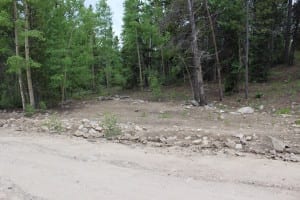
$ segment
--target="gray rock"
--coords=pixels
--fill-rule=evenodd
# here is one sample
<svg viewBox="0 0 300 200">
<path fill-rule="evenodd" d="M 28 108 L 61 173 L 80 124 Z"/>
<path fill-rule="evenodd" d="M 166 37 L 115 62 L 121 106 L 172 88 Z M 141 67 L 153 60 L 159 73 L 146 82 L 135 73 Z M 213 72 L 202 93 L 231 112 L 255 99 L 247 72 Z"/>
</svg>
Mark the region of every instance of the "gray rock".
<svg viewBox="0 0 300 200">
<path fill-rule="evenodd" d="M 276 150 L 272 149 L 274 150 L 270 150 L 270 152 L 272 155 L 276 155 Z"/>
<path fill-rule="evenodd" d="M 87 128 L 83 128 L 82 127 L 81 132 L 86 133 L 88 133 L 89 129 Z"/>
<path fill-rule="evenodd" d="M 191 102 L 190 103 L 194 106 L 199 106 L 199 103 L 195 100 L 191 100 Z"/>
<path fill-rule="evenodd" d="M 195 145 L 199 145 L 203 142 L 202 141 L 201 139 L 196 139 L 198 140 L 194 140 L 191 142 Z"/>
<path fill-rule="evenodd" d="M 92 129 L 91 129 L 87 132 L 91 135 L 96 135 L 98 132 L 96 130 Z"/>
<path fill-rule="evenodd" d="M 237 113 L 238 112 L 242 114 L 253 114 L 254 113 L 254 109 L 250 107 L 245 107 L 238 109 Z"/>
<path fill-rule="evenodd" d="M 252 136 L 246 136 L 245 140 L 246 138 L 246 141 L 251 141 L 252 140 Z"/>
<path fill-rule="evenodd" d="M 81 125 L 78 127 L 78 130 L 82 130 L 84 127 L 85 126 Z"/>
<path fill-rule="evenodd" d="M 84 133 L 78 130 L 74 133 L 72 134 L 77 137 L 82 137 Z"/>
<path fill-rule="evenodd" d="M 202 145 L 205 147 L 208 147 L 209 145 L 209 141 L 207 137 L 203 137 Z"/>
<path fill-rule="evenodd" d="M 104 129 L 100 126 L 96 126 L 94 129 L 99 132 L 102 132 L 103 130 Z"/>
<path fill-rule="evenodd" d="M 235 147 L 235 149 L 239 150 L 243 148 L 242 144 L 236 144 Z"/>
<path fill-rule="evenodd" d="M 229 148 L 236 148 L 236 144 L 233 140 L 227 139 L 226 143 L 225 141 L 225 146 Z"/>
<path fill-rule="evenodd" d="M 283 152 L 285 150 L 286 146 L 283 141 L 280 140 L 273 137 L 270 137 L 270 139 L 271 139 L 274 150 L 276 150 L 276 152 Z"/>
<path fill-rule="evenodd" d="M 193 138 L 191 136 L 187 136 L 183 139 L 187 140 L 191 140 Z"/>
<path fill-rule="evenodd" d="M 41 129 L 42 132 L 48 132 L 49 130 L 50 129 L 46 126 L 42 126 Z"/>
</svg>

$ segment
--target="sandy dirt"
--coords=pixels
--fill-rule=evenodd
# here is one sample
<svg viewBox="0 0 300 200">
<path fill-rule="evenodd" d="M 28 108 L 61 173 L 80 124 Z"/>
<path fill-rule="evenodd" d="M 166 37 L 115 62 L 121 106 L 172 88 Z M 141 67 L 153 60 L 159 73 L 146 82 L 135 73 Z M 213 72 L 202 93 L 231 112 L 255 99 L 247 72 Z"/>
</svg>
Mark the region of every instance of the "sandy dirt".
<svg viewBox="0 0 300 200">
<path fill-rule="evenodd" d="M 204 199 L 208 200 L 213 199 L 244 200 L 248 199 L 277 200 L 298 200 L 300 196 L 300 163 L 289 163 L 275 160 L 259 159 L 251 155 L 243 158 L 223 155 L 211 156 L 204 156 L 199 154 L 187 153 L 181 148 L 174 147 L 166 148 L 153 148 L 137 144 L 129 146 L 112 143 L 102 140 L 91 142 L 82 139 L 63 136 L 40 135 L 32 133 L 23 135 L 11 130 L 1 128 L 0 133 L 0 199 L 51 199 L 55 200 L 66 199 L 148 200 Z"/>
</svg>

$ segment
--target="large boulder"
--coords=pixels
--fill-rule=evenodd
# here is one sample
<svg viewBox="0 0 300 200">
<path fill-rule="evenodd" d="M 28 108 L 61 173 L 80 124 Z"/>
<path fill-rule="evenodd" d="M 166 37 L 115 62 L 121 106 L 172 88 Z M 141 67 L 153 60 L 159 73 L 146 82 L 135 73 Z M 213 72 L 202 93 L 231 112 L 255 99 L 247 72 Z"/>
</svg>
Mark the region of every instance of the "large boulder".
<svg viewBox="0 0 300 200">
<path fill-rule="evenodd" d="M 254 113 L 254 109 L 250 107 L 243 107 L 237 110 L 239 111 L 236 111 L 242 114 L 253 114 Z"/>
</svg>

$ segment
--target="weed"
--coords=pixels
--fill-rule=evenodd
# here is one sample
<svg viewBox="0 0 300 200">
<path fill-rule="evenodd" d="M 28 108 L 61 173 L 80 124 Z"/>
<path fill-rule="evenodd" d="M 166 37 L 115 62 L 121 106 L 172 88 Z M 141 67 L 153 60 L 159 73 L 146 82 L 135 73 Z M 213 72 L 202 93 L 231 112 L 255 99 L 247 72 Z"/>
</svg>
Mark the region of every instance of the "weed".
<svg viewBox="0 0 300 200">
<path fill-rule="evenodd" d="M 64 131 L 64 129 L 62 123 L 59 118 L 55 115 L 51 115 L 48 120 L 47 120 L 45 124 L 48 128 L 50 131 L 51 132 L 60 133 Z"/>
<path fill-rule="evenodd" d="M 277 109 L 276 114 L 290 114 L 291 113 L 291 109 L 289 108 L 283 108 L 278 110 Z"/>
<path fill-rule="evenodd" d="M 118 124 L 118 121 L 116 116 L 112 114 L 107 113 L 104 115 L 104 119 L 102 123 L 102 128 L 103 126 L 105 136 L 106 138 L 110 138 L 114 136 L 120 135 L 122 133 L 121 129 Z"/>
<path fill-rule="evenodd" d="M 296 126 L 297 125 L 300 125 L 300 119 L 299 119 L 295 121 Z"/>
</svg>

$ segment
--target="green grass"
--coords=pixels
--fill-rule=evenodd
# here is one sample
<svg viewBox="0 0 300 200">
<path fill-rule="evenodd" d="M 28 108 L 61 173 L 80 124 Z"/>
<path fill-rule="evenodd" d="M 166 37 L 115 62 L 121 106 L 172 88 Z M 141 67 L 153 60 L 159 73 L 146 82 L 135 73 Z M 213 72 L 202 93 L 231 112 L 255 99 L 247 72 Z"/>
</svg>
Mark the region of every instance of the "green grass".
<svg viewBox="0 0 300 200">
<path fill-rule="evenodd" d="M 277 109 L 276 114 L 290 114 L 291 113 L 291 109 L 289 108 L 282 108 L 278 110 Z"/>
</svg>

